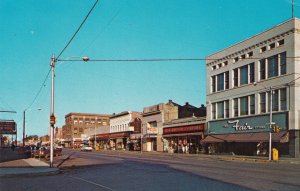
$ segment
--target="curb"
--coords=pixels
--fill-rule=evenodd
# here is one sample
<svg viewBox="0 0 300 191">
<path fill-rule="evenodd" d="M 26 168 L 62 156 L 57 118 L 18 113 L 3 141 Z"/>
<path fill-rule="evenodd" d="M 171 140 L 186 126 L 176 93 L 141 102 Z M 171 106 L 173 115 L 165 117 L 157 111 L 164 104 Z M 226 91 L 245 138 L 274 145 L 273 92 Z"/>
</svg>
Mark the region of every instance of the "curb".
<svg viewBox="0 0 300 191">
<path fill-rule="evenodd" d="M 30 177 L 41 176 L 54 175 L 60 173 L 60 170 L 57 168 L 23 168 L 21 169 L 25 172 L 20 172 L 20 168 L 3 168 L 1 171 L 4 169 L 13 171 L 15 170 L 19 172 L 12 172 L 4 174 L 0 174 L 0 178 L 20 177 L 25 177 L 23 176 Z M 33 170 L 34 169 L 36 170 Z"/>
</svg>

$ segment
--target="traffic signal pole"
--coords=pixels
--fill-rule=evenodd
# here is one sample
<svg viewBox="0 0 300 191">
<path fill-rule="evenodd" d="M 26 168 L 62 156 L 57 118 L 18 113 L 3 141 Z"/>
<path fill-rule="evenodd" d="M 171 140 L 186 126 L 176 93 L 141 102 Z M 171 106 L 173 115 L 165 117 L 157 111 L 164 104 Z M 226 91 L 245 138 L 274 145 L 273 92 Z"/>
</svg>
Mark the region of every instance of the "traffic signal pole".
<svg viewBox="0 0 300 191">
<path fill-rule="evenodd" d="M 55 123 L 54 108 L 54 86 L 55 68 L 55 57 L 56 56 L 52 55 L 51 60 L 51 68 L 52 72 L 51 85 L 51 103 L 50 120 L 50 168 L 54 167 L 53 166 L 53 155 L 54 137 L 54 127 Z"/>
</svg>

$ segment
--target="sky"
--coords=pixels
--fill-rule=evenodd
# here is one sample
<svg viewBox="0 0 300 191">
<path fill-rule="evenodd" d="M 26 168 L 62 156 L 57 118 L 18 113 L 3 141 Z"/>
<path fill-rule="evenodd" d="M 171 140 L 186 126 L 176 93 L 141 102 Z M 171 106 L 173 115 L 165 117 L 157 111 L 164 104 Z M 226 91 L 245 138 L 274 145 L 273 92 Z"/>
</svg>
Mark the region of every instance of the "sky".
<svg viewBox="0 0 300 191">
<path fill-rule="evenodd" d="M 87 56 L 92 60 L 112 59 L 203 58 L 290 19 L 292 15 L 291 0 L 190 0 L 100 0 L 91 14 L 73 40 L 60 57 L 60 59 L 78 59 L 83 56 Z M 43 135 L 48 134 L 50 110 L 51 77 L 46 78 L 50 68 L 50 59 L 53 54 L 58 56 L 77 29 L 95 2 L 95 0 L 0 0 L 0 110 L 16 111 L 16 114 L 0 112 L 0 119 L 13 120 L 18 124 L 18 138 L 22 139 L 23 111 L 26 110 L 26 135 Z M 76 62 L 67 61 L 56 63 L 55 72 L 55 114 L 57 118 L 56 126 L 63 127 L 65 115 L 71 112 L 96 113 L 109 114 L 125 111 L 142 111 L 144 107 L 166 102 L 170 99 L 177 103 L 182 105 L 186 102 L 198 107 L 206 103 L 206 84 L 205 61 L 151 62 Z M 300 0 L 295 0 L 295 16 L 300 18 Z"/>
</svg>

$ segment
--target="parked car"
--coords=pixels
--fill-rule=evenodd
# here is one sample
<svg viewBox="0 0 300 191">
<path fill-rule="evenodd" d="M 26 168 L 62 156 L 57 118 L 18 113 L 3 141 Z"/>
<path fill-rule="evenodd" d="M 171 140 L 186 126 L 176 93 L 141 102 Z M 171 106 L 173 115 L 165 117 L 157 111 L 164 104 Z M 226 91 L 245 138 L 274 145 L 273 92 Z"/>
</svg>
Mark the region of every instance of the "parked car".
<svg viewBox="0 0 300 191">
<path fill-rule="evenodd" d="M 34 150 L 33 149 L 32 155 L 35 159 L 36 157 L 48 159 L 50 158 L 50 148 L 46 147 L 41 147 L 41 148 Z M 58 149 L 54 148 L 53 151 L 53 156 L 58 156 L 62 155 L 62 149 Z"/>
<path fill-rule="evenodd" d="M 81 148 L 81 151 L 92 151 L 93 150 L 91 146 L 85 145 L 84 144 Z"/>
</svg>

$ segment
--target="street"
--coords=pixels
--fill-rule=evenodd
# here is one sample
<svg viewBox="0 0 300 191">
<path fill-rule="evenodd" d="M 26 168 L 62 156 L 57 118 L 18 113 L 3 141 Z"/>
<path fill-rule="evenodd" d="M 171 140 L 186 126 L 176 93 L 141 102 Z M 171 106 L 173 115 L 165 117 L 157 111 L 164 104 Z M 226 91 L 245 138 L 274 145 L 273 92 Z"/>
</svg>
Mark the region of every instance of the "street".
<svg viewBox="0 0 300 191">
<path fill-rule="evenodd" d="M 64 155 L 71 155 L 69 159 L 64 161 L 57 160 L 56 163 L 62 169 L 60 174 L 54 175 L 5 178 L 1 179 L 0 187 L 4 190 L 108 190 L 300 190 L 300 185 L 299 181 L 300 170 L 299 165 L 295 164 L 269 163 L 256 163 L 240 161 L 227 161 L 213 160 L 192 155 L 188 156 L 182 155 L 172 155 L 157 153 L 145 153 L 104 151 L 98 152 L 82 152 L 78 150 L 64 149 Z"/>
</svg>

